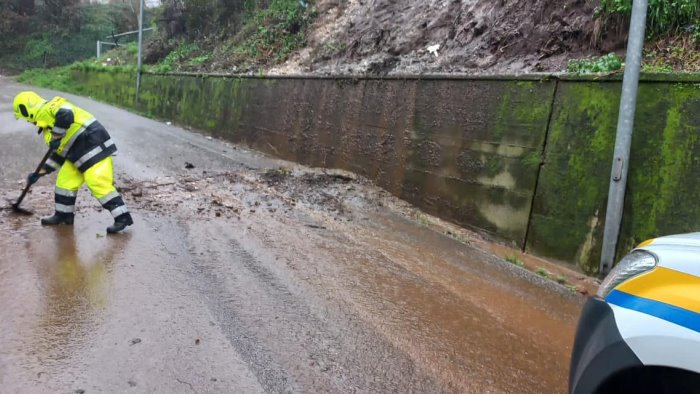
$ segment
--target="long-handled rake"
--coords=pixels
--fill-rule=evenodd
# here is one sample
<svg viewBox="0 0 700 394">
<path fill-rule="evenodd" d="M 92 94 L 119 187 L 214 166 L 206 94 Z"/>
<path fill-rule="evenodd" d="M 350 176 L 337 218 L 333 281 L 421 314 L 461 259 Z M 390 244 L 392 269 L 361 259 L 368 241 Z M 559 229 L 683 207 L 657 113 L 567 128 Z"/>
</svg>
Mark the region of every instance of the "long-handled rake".
<svg viewBox="0 0 700 394">
<path fill-rule="evenodd" d="M 34 213 L 26 209 L 19 207 L 28 192 L 32 184 L 28 182 L 27 183 L 22 193 L 15 203 L 11 198 L 7 200 L 12 206 L 4 208 L 7 209 L 12 209 L 12 211 L 19 214 L 27 215 L 31 215 Z M 41 170 L 51 154 L 53 150 L 49 149 L 43 158 L 35 171 L 37 173 Z"/>
</svg>

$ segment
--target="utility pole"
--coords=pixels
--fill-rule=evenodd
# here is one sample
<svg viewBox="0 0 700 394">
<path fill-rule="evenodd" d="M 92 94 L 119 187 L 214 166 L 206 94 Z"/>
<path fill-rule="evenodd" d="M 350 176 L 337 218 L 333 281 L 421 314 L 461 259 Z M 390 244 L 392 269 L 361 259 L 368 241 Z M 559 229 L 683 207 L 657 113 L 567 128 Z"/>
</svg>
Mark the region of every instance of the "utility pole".
<svg viewBox="0 0 700 394">
<path fill-rule="evenodd" d="M 138 37 L 138 43 L 137 66 L 136 89 L 135 101 L 138 102 L 139 98 L 140 88 L 141 83 L 142 63 L 142 57 L 143 35 L 143 26 L 144 4 L 144 0 L 140 0 L 138 26 L 139 24 Z"/>
<path fill-rule="evenodd" d="M 606 275 L 613 266 L 621 224 L 629 165 L 629 161 L 636 106 L 642 55 L 645 34 L 648 0 L 633 0 L 633 4 L 629 37 L 625 66 L 621 99 L 614 154 L 611 175 L 600 265 L 600 277 Z"/>
</svg>

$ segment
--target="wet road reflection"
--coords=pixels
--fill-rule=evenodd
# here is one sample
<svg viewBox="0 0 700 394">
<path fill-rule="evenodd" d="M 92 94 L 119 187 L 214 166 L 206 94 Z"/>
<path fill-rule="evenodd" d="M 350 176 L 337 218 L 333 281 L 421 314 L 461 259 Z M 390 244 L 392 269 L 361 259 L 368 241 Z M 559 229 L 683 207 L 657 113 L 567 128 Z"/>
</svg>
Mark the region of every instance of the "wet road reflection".
<svg viewBox="0 0 700 394">
<path fill-rule="evenodd" d="M 128 239 L 103 243 L 89 242 L 87 234 L 78 238 L 73 227 L 61 226 L 41 233 L 41 240 L 31 239 L 26 241 L 26 248 L 31 259 L 37 262 L 38 286 L 43 294 L 44 309 L 35 331 L 32 336 L 34 349 L 47 364 L 68 358 L 75 350 L 83 349 L 91 331 L 100 324 L 102 315 L 108 303 L 110 267 L 118 251 L 128 243 Z"/>
</svg>

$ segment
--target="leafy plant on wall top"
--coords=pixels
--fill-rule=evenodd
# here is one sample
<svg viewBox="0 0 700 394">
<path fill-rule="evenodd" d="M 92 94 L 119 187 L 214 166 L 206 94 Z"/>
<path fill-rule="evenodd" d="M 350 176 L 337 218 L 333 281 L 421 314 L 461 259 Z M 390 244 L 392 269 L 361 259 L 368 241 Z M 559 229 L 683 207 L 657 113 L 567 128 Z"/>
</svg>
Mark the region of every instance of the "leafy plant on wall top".
<svg viewBox="0 0 700 394">
<path fill-rule="evenodd" d="M 610 53 L 610 54 L 602 56 L 598 58 L 570 60 L 567 66 L 567 71 L 571 73 L 581 74 L 604 73 L 611 73 L 622 69 L 623 65 L 622 61 L 618 55 L 614 53 Z"/>
</svg>

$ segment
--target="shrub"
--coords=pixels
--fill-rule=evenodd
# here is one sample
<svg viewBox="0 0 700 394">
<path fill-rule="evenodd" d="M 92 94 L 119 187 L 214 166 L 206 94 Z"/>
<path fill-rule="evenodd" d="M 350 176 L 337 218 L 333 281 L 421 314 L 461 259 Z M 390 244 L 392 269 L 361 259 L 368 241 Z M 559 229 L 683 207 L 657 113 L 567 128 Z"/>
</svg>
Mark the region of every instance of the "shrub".
<svg viewBox="0 0 700 394">
<path fill-rule="evenodd" d="M 573 73 L 579 74 L 606 73 L 617 71 L 623 68 L 623 64 L 619 56 L 614 53 L 610 53 L 610 54 L 602 56 L 598 58 L 570 60 L 567 66 L 567 71 Z"/>
</svg>

